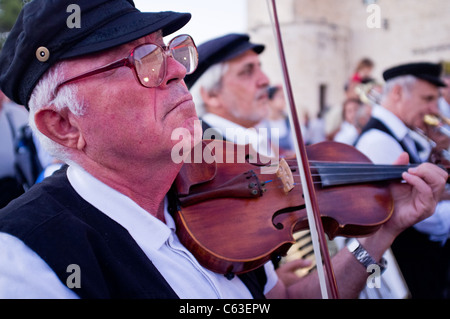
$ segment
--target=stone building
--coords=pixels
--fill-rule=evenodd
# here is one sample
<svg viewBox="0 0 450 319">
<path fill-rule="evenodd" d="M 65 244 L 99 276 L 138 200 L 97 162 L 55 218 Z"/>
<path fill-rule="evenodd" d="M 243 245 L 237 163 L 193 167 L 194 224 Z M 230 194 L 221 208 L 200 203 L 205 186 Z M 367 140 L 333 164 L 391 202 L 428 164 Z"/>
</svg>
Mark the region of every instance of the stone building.
<svg viewBox="0 0 450 319">
<path fill-rule="evenodd" d="M 344 87 L 359 60 L 364 57 L 372 59 L 375 65 L 372 75 L 382 83 L 382 73 L 384 69 L 397 64 L 413 61 L 425 61 L 438 62 L 450 59 L 450 1 L 446 0 L 325 0 L 277 0 L 277 7 L 283 35 L 283 39 L 297 108 L 301 116 L 308 114 L 310 118 L 315 117 L 321 109 L 328 108 L 327 117 L 327 130 L 331 131 L 339 125 L 341 105 L 344 99 Z M 274 33 L 266 1 L 260 0 L 248 0 L 248 31 L 255 42 L 261 42 L 267 45 L 266 50 L 261 56 L 263 67 L 274 83 L 282 82 L 282 75 L 280 71 L 280 64 L 274 38 Z"/>
</svg>

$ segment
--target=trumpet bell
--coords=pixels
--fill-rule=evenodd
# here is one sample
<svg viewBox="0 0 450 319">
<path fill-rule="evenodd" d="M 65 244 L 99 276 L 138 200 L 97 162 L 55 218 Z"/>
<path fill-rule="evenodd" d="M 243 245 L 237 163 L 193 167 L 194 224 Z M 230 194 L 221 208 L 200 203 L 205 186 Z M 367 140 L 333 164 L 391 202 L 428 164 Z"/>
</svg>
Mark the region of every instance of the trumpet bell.
<svg viewBox="0 0 450 319">
<path fill-rule="evenodd" d="M 449 127 L 450 119 L 439 116 L 428 114 L 426 115 L 425 115 L 423 120 L 425 124 L 434 127 L 438 129 L 440 133 L 445 135 L 450 138 L 450 131 Z"/>
<path fill-rule="evenodd" d="M 441 123 L 440 119 L 437 116 L 428 114 L 424 116 L 424 123 L 431 126 L 435 126 L 435 127 L 440 125 Z"/>
</svg>

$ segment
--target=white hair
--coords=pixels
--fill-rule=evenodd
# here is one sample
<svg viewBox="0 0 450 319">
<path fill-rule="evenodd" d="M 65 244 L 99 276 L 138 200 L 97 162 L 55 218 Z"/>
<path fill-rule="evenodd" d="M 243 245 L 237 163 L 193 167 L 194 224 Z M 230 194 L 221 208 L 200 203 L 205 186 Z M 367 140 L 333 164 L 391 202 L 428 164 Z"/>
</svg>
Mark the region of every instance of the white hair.
<svg viewBox="0 0 450 319">
<path fill-rule="evenodd" d="M 414 87 L 418 80 L 417 78 L 411 75 L 406 75 L 404 76 L 400 76 L 393 79 L 387 81 L 384 86 L 383 91 L 381 98 L 381 103 L 383 103 L 394 87 L 398 85 L 402 88 L 402 92 L 403 92 L 408 95 L 410 95 Z"/>
<path fill-rule="evenodd" d="M 37 84 L 33 91 L 28 104 L 30 109 L 29 116 L 29 124 L 41 145 L 50 155 L 65 162 L 70 162 L 70 154 L 68 148 L 50 139 L 38 130 L 35 121 L 35 114 L 42 109 L 51 109 L 56 111 L 60 111 L 67 108 L 75 115 L 80 116 L 84 114 L 85 110 L 85 103 L 77 97 L 77 87 L 73 85 L 67 85 L 62 87 L 54 97 L 54 91 L 57 85 L 64 80 L 64 62 L 60 62 L 47 71 Z"/>
<path fill-rule="evenodd" d="M 222 85 L 222 78 L 228 69 L 228 63 L 222 62 L 223 63 L 218 63 L 210 67 L 205 71 L 191 88 L 190 91 L 193 97 L 196 108 L 197 115 L 200 117 L 206 113 L 206 107 L 200 92 L 202 88 L 208 94 L 212 94 L 220 89 Z"/>
</svg>

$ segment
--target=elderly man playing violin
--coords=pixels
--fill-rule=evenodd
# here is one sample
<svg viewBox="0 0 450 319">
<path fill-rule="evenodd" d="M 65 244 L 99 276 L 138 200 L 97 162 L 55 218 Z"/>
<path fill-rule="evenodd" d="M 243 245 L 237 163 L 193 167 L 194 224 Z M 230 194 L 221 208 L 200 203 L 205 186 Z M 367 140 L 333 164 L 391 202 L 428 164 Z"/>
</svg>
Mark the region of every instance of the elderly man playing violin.
<svg viewBox="0 0 450 319">
<path fill-rule="evenodd" d="M 194 132 L 195 108 L 183 79 L 197 64 L 196 48 L 190 36 L 180 35 L 165 43 L 162 38 L 183 27 L 190 18 L 189 14 L 172 12 L 140 13 L 131 1 L 121 0 L 78 1 L 82 14 L 82 28 L 68 28 L 66 24 L 68 1 L 51 1 L 35 0 L 25 5 L 1 52 L 0 61 L 0 88 L 14 101 L 26 105 L 30 112 L 30 124 L 50 151 L 68 164 L 0 211 L 0 297 L 7 298 L 252 298 L 320 297 L 317 279 L 313 274 L 286 289 L 269 263 L 252 272 L 230 278 L 204 268 L 180 242 L 168 207 L 172 204 L 167 195 L 182 165 L 173 162 L 170 156 L 172 147 L 178 142 L 171 139 L 171 131 L 181 126 Z M 394 186 L 395 211 L 391 219 L 376 233 L 359 241 L 373 259 L 378 260 L 402 230 L 431 214 L 444 187 L 448 174 L 432 164 L 423 164 L 402 174 L 406 184 Z M 343 251 L 333 259 L 341 296 L 345 298 L 355 297 L 367 279 L 367 271 L 349 251 Z M 407 159 L 402 156 L 397 163 L 406 163 Z"/>
</svg>

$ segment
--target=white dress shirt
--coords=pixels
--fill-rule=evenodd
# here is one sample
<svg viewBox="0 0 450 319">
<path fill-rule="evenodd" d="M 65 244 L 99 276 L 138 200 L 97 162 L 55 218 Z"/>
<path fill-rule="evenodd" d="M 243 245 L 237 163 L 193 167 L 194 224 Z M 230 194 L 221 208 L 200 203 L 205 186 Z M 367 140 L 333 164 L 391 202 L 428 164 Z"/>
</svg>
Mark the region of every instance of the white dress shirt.
<svg viewBox="0 0 450 319">
<path fill-rule="evenodd" d="M 394 134 L 395 138 L 388 134 L 379 130 L 373 129 L 368 131 L 360 137 L 355 147 L 359 150 L 372 160 L 375 164 L 392 164 L 404 151 L 398 141 L 404 140 L 410 131 L 401 120 L 391 112 L 383 107 L 377 105 L 373 107 L 372 116 L 373 117 L 379 120 Z M 410 145 L 410 151 L 417 153 L 414 145 Z"/>
<path fill-rule="evenodd" d="M 358 137 L 359 133 L 355 126 L 350 123 L 346 121 L 344 121 L 341 125 L 340 129 L 336 135 L 334 137 L 334 141 L 346 144 L 351 145 L 355 142 Z"/>
<path fill-rule="evenodd" d="M 273 156 L 274 154 L 269 141 L 269 136 L 276 138 L 278 135 L 270 135 L 267 127 L 251 128 L 246 128 L 219 116 L 211 113 L 206 113 L 202 118 L 210 127 L 221 134 L 225 140 L 240 145 L 250 144 L 256 152 L 262 155 L 269 156 Z M 208 140 L 209 135 L 206 130 L 204 133 L 204 138 Z M 278 140 L 273 144 L 278 146 Z"/>
<path fill-rule="evenodd" d="M 166 225 L 143 209 L 129 198 L 106 185 L 95 178 L 78 166 L 69 166 L 67 173 L 68 179 L 72 186 L 81 197 L 126 229 L 180 298 L 252 298 L 248 289 L 238 277 L 228 280 L 223 275 L 212 272 L 202 267 L 193 256 L 179 241 L 175 231 L 175 224 L 171 216 L 165 208 Z M 70 290 L 40 257 L 18 239 L 6 233 L 0 233 L 0 298 L 77 298 L 76 289 Z M 271 262 L 265 265 L 266 274 L 268 278 L 264 293 L 273 288 L 278 279 Z M 83 269 L 81 269 L 81 286 L 83 283 Z"/>
</svg>

